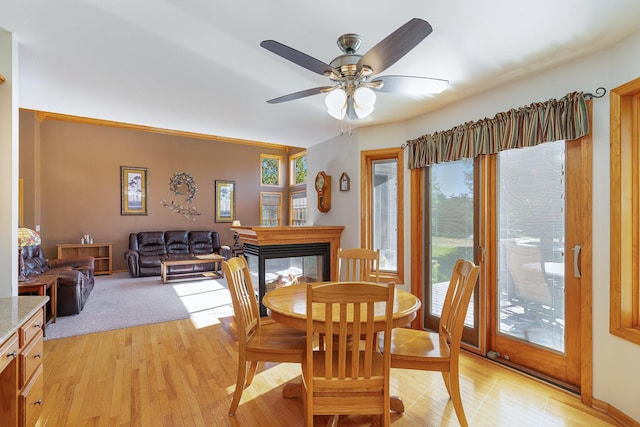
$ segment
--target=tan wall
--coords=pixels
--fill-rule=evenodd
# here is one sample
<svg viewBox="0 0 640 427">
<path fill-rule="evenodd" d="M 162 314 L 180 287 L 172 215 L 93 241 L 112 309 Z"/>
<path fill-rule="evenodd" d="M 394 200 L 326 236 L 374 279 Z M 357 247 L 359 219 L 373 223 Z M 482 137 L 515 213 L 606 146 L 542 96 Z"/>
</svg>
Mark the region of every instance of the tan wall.
<svg viewBox="0 0 640 427">
<path fill-rule="evenodd" d="M 259 224 L 259 191 L 283 191 L 283 202 L 288 202 L 287 188 L 261 187 L 259 179 L 260 153 L 283 155 L 283 166 L 286 172 L 288 156 L 284 149 L 213 141 L 104 126 L 47 119 L 40 123 L 32 111 L 20 111 L 21 147 L 20 173 L 25 172 L 25 205 L 25 226 L 32 228 L 39 224 L 45 252 L 48 258 L 57 258 L 57 243 L 78 243 L 84 233 L 88 233 L 98 242 L 113 242 L 113 270 L 125 270 L 124 252 L 128 249 L 128 235 L 132 232 L 155 230 L 184 229 L 190 230 L 201 229 L 218 231 L 223 245 L 233 245 L 233 235 L 229 230 L 230 223 L 216 223 L 214 211 L 215 180 L 231 180 L 236 182 L 236 217 L 245 225 Z M 121 211 L 120 166 L 147 167 L 148 185 L 148 216 L 122 216 Z M 186 203 L 186 195 L 174 195 L 169 186 L 169 178 L 176 172 L 186 172 L 193 176 L 198 187 L 194 203 Z M 193 221 L 160 205 L 162 200 L 174 201 L 185 206 L 195 206 L 201 214 Z M 285 204 L 283 211 L 286 222 L 288 210 Z M 40 194 L 39 201 L 33 196 Z M 40 165 L 37 160 L 39 151 Z"/>
</svg>

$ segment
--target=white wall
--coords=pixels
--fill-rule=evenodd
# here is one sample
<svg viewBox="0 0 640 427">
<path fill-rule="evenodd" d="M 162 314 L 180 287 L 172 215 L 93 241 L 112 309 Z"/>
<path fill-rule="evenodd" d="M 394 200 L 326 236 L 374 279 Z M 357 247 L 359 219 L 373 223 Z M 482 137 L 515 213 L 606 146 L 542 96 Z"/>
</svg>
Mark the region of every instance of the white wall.
<svg viewBox="0 0 640 427">
<path fill-rule="evenodd" d="M 609 254 L 610 224 L 609 207 L 609 97 L 602 102 L 602 109 L 594 119 L 594 133 L 597 141 L 601 142 L 599 150 L 594 152 L 594 240 L 593 248 L 594 266 L 593 318 L 594 322 L 594 396 L 611 404 L 640 423 L 640 369 L 638 365 L 640 358 L 640 346 L 609 334 L 609 279 L 610 271 Z M 604 54 L 601 59 L 606 65 L 609 78 L 608 84 L 610 89 L 640 77 L 640 32 Z"/>
<path fill-rule="evenodd" d="M 334 176 L 340 176 L 343 167 L 359 171 L 359 150 L 399 146 L 407 140 L 439 130 L 445 130 L 465 122 L 493 117 L 496 113 L 535 102 L 561 97 L 572 91 L 594 92 L 600 85 L 609 90 L 640 76 L 640 32 L 612 48 L 540 73 L 533 77 L 499 87 L 437 111 L 401 124 L 362 128 L 357 133 L 357 139 L 352 145 L 347 137 L 339 137 L 308 149 L 308 164 L 311 174 L 323 169 Z M 609 334 L 609 92 L 605 97 L 593 100 L 593 136 L 594 152 L 593 175 L 593 332 L 593 397 L 608 403 L 635 420 L 640 421 L 640 347 Z M 334 203 L 331 212 L 323 217 L 313 216 L 316 224 L 343 224 L 347 226 L 342 245 L 359 245 L 359 209 L 357 199 L 338 202 L 336 197 L 337 183 L 333 183 Z M 406 267 L 408 271 L 411 254 L 409 228 L 405 227 L 405 244 Z M 405 223 L 408 224 L 410 203 L 408 177 L 405 186 Z M 355 183 L 360 174 L 348 172 L 352 179 L 352 193 L 359 190 Z M 406 282 L 411 278 L 406 273 Z"/>
<path fill-rule="evenodd" d="M 352 134 L 337 135 L 335 138 L 307 149 L 307 166 L 309 179 L 307 184 L 308 206 L 308 225 L 344 225 L 345 229 L 342 236 L 342 247 L 360 247 L 360 218 L 361 214 L 360 195 L 361 176 L 360 167 L 360 160 L 361 151 L 392 147 L 399 147 L 407 141 L 404 124 L 391 124 L 380 126 L 373 126 L 354 130 Z M 322 213 L 317 210 L 316 192 L 313 185 L 316 174 L 322 170 L 332 177 L 332 209 L 326 213 Z M 339 179 L 344 171 L 350 176 L 350 191 L 344 192 L 339 191 Z M 409 199 L 409 177 L 405 173 L 405 200 Z M 410 256 L 405 256 L 405 273 L 410 271 Z M 410 219 L 410 210 L 405 208 L 405 223 L 408 224 Z M 405 154 L 405 169 L 408 156 Z M 408 282 L 404 288 L 410 289 Z M 404 281 L 409 281 L 407 276 Z"/>
<path fill-rule="evenodd" d="M 0 85 L 0 198 L 3 202 L 0 206 L 0 257 L 0 297 L 7 297 L 17 294 L 18 259 L 17 234 L 17 216 L 18 158 L 18 89 L 17 78 L 18 62 L 17 57 L 18 47 L 17 42 L 11 33 L 0 29 L 0 72 L 6 79 L 5 83 Z"/>
<path fill-rule="evenodd" d="M 358 131 L 353 132 L 351 136 L 347 134 L 339 136 L 339 128 L 340 124 L 336 119 L 336 137 L 330 140 L 307 149 L 307 166 L 308 174 L 307 189 L 308 211 L 307 224 L 312 225 L 345 225 L 341 241 L 342 247 L 360 247 L 359 223 L 360 209 L 360 181 L 359 177 L 360 163 L 360 149 Z M 332 206 L 328 212 L 323 213 L 317 210 L 317 195 L 314 184 L 316 174 L 322 170 L 331 177 Z M 344 192 L 339 191 L 339 179 L 344 171 L 350 176 L 350 191 Z"/>
</svg>

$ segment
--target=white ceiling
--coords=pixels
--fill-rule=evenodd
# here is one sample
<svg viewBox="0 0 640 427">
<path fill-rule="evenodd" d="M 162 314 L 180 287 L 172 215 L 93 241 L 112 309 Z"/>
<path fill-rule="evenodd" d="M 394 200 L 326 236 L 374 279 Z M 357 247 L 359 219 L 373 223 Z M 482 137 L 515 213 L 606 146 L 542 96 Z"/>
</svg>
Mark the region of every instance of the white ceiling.
<svg viewBox="0 0 640 427">
<path fill-rule="evenodd" d="M 375 111 L 366 119 L 350 123 L 354 127 L 407 119 L 433 110 L 489 88 L 608 46 L 640 29 L 640 0 L 463 0 L 433 1 L 420 0 L 382 1 L 325 0 L 316 2 L 273 0 L 239 0 L 228 2 L 201 0 L 0 0 L 0 27 L 15 34 L 19 43 L 20 107 L 189 132 L 304 147 L 330 139 L 340 133 L 341 123 L 327 115 L 322 94 L 275 105 L 265 103 L 267 99 L 331 83 L 328 79 L 296 65 L 258 46 L 262 40 L 273 39 L 327 63 L 341 53 L 335 41 L 343 33 L 358 33 L 362 36 L 361 55 L 411 18 L 420 17 L 431 24 L 434 32 L 382 75 L 398 74 L 448 79 L 451 87 L 439 95 L 424 97 L 379 93 Z"/>
</svg>

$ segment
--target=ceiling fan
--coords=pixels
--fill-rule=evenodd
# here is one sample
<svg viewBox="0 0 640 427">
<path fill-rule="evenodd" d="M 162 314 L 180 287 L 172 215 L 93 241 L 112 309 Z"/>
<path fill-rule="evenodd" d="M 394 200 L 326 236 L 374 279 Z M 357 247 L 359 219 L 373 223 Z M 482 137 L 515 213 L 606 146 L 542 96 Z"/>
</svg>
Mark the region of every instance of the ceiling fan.
<svg viewBox="0 0 640 427">
<path fill-rule="evenodd" d="M 446 80 L 423 77 L 388 75 L 373 78 L 374 74 L 381 73 L 395 63 L 415 47 L 432 32 L 432 26 L 427 22 L 418 18 L 413 18 L 392 33 L 363 55 L 356 53 L 362 41 L 358 34 L 344 34 L 338 38 L 337 43 L 344 54 L 337 57 L 327 64 L 306 54 L 273 40 L 266 40 L 259 43 L 262 47 L 304 68 L 327 77 L 334 83 L 330 86 L 322 86 L 301 91 L 268 100 L 268 103 L 275 104 L 323 93 L 328 93 L 325 101 L 329 115 L 341 120 L 346 116 L 352 119 L 367 117 L 373 110 L 376 99 L 375 91 L 399 93 L 419 94 L 438 93 L 447 88 L 450 83 Z"/>
</svg>

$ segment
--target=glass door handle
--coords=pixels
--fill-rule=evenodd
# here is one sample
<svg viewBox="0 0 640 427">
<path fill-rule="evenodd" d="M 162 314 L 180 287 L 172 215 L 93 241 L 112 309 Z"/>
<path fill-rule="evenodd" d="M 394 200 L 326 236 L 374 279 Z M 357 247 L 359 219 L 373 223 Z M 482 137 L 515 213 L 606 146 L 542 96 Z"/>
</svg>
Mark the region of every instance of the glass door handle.
<svg viewBox="0 0 640 427">
<path fill-rule="evenodd" d="M 575 245 L 572 249 L 573 253 L 574 273 L 574 277 L 577 278 L 581 278 L 581 275 L 579 265 L 579 261 L 581 249 L 581 245 Z"/>
</svg>

